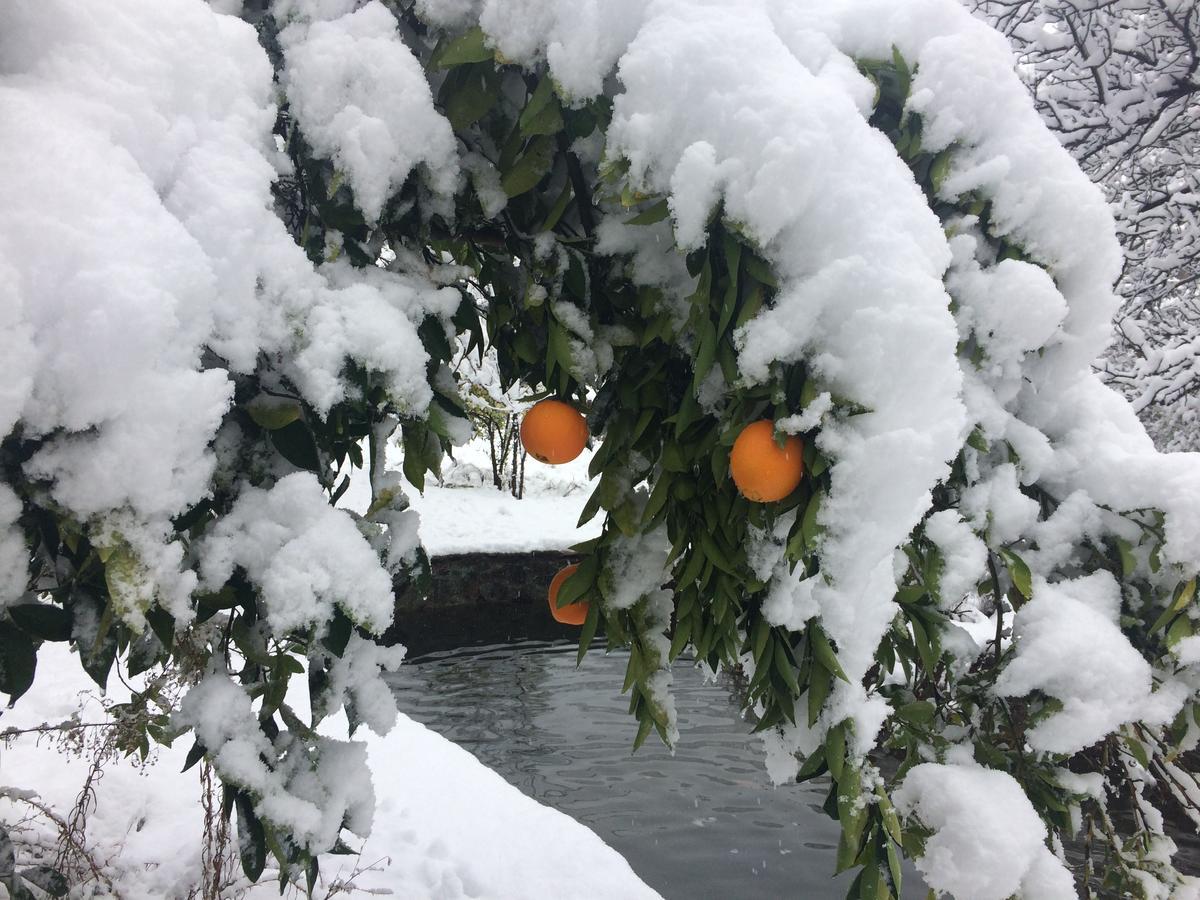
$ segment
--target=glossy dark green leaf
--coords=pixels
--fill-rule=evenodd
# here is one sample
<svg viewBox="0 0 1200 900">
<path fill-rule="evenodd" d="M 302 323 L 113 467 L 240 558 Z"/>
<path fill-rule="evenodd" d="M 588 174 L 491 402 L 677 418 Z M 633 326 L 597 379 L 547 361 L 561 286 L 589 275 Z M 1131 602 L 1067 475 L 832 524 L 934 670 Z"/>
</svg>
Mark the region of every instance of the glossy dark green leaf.
<svg viewBox="0 0 1200 900">
<path fill-rule="evenodd" d="M 849 683 L 849 680 L 841 666 L 834 651 L 823 630 L 819 625 L 814 624 L 809 626 L 807 634 L 815 657 L 825 669 L 841 680 Z"/>
<path fill-rule="evenodd" d="M 40 603 L 10 605 L 6 610 L 18 628 L 37 640 L 56 642 L 70 640 L 70 617 L 65 609 L 57 605 Z"/>
<path fill-rule="evenodd" d="M 7 693 L 11 704 L 27 691 L 33 682 L 36 668 L 36 652 L 34 643 L 31 637 L 9 624 L 0 622 L 0 692 Z"/>
<path fill-rule="evenodd" d="M 234 799 L 237 814 L 238 844 L 239 856 L 244 873 L 251 882 L 256 882 L 261 875 L 265 866 L 267 845 L 264 827 L 254 810 L 252 800 L 246 792 L 239 791 Z"/>
<path fill-rule="evenodd" d="M 643 226 L 653 224 L 666 219 L 670 213 L 668 201 L 664 198 L 658 201 L 639 213 L 626 220 L 625 224 Z"/>
<path fill-rule="evenodd" d="M 472 28 L 448 43 L 436 54 L 435 65 L 445 68 L 471 63 L 482 62 L 493 58 L 493 51 L 486 45 L 486 35 L 479 26 Z"/>
<path fill-rule="evenodd" d="M 542 135 L 531 140 L 525 151 L 501 177 L 501 186 L 507 196 L 511 198 L 521 195 L 534 188 L 551 167 L 554 154 L 554 141 L 550 136 Z"/>
</svg>

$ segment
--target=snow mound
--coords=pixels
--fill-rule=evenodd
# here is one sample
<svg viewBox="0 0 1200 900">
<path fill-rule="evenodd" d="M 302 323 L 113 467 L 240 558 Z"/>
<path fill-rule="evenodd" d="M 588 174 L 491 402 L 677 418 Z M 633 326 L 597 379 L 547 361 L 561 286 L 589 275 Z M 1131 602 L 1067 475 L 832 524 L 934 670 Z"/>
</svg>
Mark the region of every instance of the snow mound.
<svg viewBox="0 0 1200 900">
<path fill-rule="evenodd" d="M 966 762 L 946 764 L 926 763 L 912 768 L 892 797 L 899 811 L 916 816 L 935 833 L 926 842 L 925 854 L 914 862 L 933 890 L 972 900 L 1003 900 L 1014 895 L 1041 900 L 1056 900 L 1074 896 L 1074 882 L 1069 870 L 1046 848 L 1046 829 L 1019 785 L 1010 775 Z"/>
</svg>

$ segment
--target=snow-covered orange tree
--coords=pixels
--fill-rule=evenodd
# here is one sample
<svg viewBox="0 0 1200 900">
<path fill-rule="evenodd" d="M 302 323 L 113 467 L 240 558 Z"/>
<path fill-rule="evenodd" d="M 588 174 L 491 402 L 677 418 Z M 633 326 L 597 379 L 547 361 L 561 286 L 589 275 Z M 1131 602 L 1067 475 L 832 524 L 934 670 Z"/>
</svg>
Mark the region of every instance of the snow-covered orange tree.
<svg viewBox="0 0 1200 900">
<path fill-rule="evenodd" d="M 588 600 L 580 655 L 598 631 L 630 653 L 626 680 L 637 736 L 677 741 L 669 663 L 681 654 L 746 673 L 744 698 L 776 781 L 830 775 L 829 812 L 843 824 L 835 868 L 857 870 L 852 897 L 899 897 L 901 855 L 913 856 L 933 891 L 971 898 L 1068 897 L 1079 883 L 1159 898 L 1182 886 L 1158 810 L 1173 803 L 1195 818 L 1200 788 L 1180 760 L 1199 738 L 1200 635 L 1192 636 L 1200 552 L 1200 459 L 1156 453 L 1132 412 L 1089 368 L 1108 340 L 1120 254 L 1102 198 L 1038 119 L 1001 37 L 950 0 L 816 1 L 323 0 L 123 2 L 81 9 L 62 0 L 0 9 L 0 187 L 13 204 L 0 219 L 0 467 L 1 685 L 15 700 L 33 680 L 39 641 L 68 639 L 99 683 L 112 668 L 183 667 L 195 681 L 176 711 L 146 722 L 146 741 L 189 732 L 225 782 L 252 878 L 270 853 L 300 878 L 349 831 L 369 829 L 371 788 L 359 744 L 317 736 L 312 726 L 335 710 L 385 732 L 397 711 L 379 677 L 403 652 L 375 642 L 392 620 L 392 584 L 421 578 L 426 565 L 402 481 L 420 489 L 446 447 L 470 434 L 449 362 L 457 334 L 495 352 L 502 382 L 587 409 L 597 483 L 583 515 L 605 517 L 558 601 Z M 802 480 L 783 500 L 751 503 L 729 476 L 730 447 L 748 424 L 765 418 L 803 444 Z M 368 479 L 373 500 L 365 516 L 338 508 L 350 477 Z M 312 709 L 288 707 L 286 683 L 307 672 Z M 1062 847 L 1074 837 L 1108 851 L 1071 866 Z M 403 472 L 388 470 L 384 446 L 403 442 Z"/>
</svg>

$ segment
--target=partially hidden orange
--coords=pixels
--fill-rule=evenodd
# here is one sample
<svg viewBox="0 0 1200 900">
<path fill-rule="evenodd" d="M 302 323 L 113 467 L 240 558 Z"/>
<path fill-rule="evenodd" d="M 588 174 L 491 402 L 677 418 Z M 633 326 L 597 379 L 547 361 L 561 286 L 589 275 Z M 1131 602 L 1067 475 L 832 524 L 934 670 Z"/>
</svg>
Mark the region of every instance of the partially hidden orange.
<svg viewBox="0 0 1200 900">
<path fill-rule="evenodd" d="M 757 502 L 773 502 L 788 496 L 799 484 L 803 474 L 803 443 L 799 438 L 789 435 L 781 448 L 774 439 L 774 423 L 767 418 L 747 425 L 735 440 L 730 457 L 731 474 L 738 489 L 747 499 Z"/>
<path fill-rule="evenodd" d="M 553 577 L 548 590 L 548 601 L 550 610 L 554 619 L 563 624 L 578 626 L 583 625 L 587 618 L 589 605 L 587 601 L 580 600 L 559 608 L 557 602 L 559 592 L 563 584 L 578 568 L 578 564 L 572 564 L 563 568 Z"/>
<path fill-rule="evenodd" d="M 589 433 L 585 418 L 573 407 L 561 401 L 548 399 L 535 404 L 523 417 L 520 428 L 521 441 L 528 453 L 541 462 L 553 465 L 563 464 L 577 458 L 586 445 Z"/>
</svg>

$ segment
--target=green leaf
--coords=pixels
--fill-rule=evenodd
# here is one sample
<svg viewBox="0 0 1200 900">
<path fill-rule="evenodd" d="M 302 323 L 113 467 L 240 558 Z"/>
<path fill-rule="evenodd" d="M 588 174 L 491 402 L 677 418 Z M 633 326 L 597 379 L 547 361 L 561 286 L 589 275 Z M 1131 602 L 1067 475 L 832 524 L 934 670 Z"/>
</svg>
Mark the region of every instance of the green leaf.
<svg viewBox="0 0 1200 900">
<path fill-rule="evenodd" d="M 927 673 L 932 676 L 936 669 L 940 654 L 936 653 L 924 624 L 915 615 L 910 621 L 914 641 L 923 665 Z"/>
<path fill-rule="evenodd" d="M 1131 543 L 1123 538 L 1119 537 L 1116 540 L 1122 567 L 1122 576 L 1124 580 L 1130 578 L 1136 569 L 1136 558 L 1133 552 L 1133 547 Z"/>
<path fill-rule="evenodd" d="M 905 721 L 923 727 L 929 727 L 933 722 L 936 710 L 934 704 L 926 700 L 919 700 L 902 705 L 896 709 L 896 716 Z"/>
<path fill-rule="evenodd" d="M 633 745 L 633 751 L 636 752 L 643 745 L 653 726 L 653 721 L 648 714 L 640 720 L 639 727 Z"/>
<path fill-rule="evenodd" d="M 598 485 L 589 497 L 584 506 L 577 523 L 577 527 L 581 527 L 591 520 L 601 508 L 602 490 L 602 485 Z"/>
<path fill-rule="evenodd" d="M 165 647 L 170 647 L 173 643 L 175 631 L 173 616 L 156 606 L 150 609 L 146 616 L 148 623 L 161 644 Z"/>
<path fill-rule="evenodd" d="M 247 623 L 245 617 L 239 617 L 234 623 L 230 631 L 230 635 L 236 648 L 247 660 L 261 666 L 267 667 L 271 666 L 271 658 L 265 646 L 262 638 Z"/>
<path fill-rule="evenodd" d="M 698 547 L 694 544 L 691 549 L 691 553 L 676 581 L 676 589 L 687 587 L 699 577 L 707 561 L 702 547 Z"/>
<path fill-rule="evenodd" d="M 520 117 L 519 124 L 523 126 L 528 120 L 539 115 L 548 106 L 555 96 L 554 86 L 552 78 L 547 75 L 542 78 L 530 96 Z"/>
<path fill-rule="evenodd" d="M 251 798 L 245 791 L 239 791 L 234 799 L 237 813 L 238 845 L 240 860 L 246 877 L 252 882 L 257 881 L 265 867 L 266 855 L 266 837 L 263 825 L 254 811 Z"/>
<path fill-rule="evenodd" d="M 670 497 L 673 478 L 671 473 L 664 472 L 655 484 L 643 512 L 642 523 L 649 524 L 665 506 Z"/>
<path fill-rule="evenodd" d="M 824 743 L 826 759 L 830 773 L 835 780 L 840 780 L 845 762 L 846 753 L 845 732 L 845 720 L 831 729 L 827 735 Z"/>
<path fill-rule="evenodd" d="M 353 622 L 340 607 L 335 607 L 333 616 L 329 622 L 328 632 L 321 640 L 322 646 L 337 657 L 342 657 L 354 629 Z"/>
<path fill-rule="evenodd" d="M 561 585 L 556 601 L 556 606 L 560 609 L 582 599 L 592 588 L 596 581 L 599 569 L 599 560 L 597 556 L 591 555 L 581 560 L 577 568 Z"/>
<path fill-rule="evenodd" d="M 625 224 L 630 225 L 642 226 L 654 224 L 666 218 L 670 214 L 668 200 L 665 198 L 660 200 L 636 215 L 626 220 Z"/>
<path fill-rule="evenodd" d="M 807 548 L 813 549 L 823 529 L 818 520 L 823 494 L 819 489 L 813 493 L 805 509 L 801 524 L 801 534 Z"/>
<path fill-rule="evenodd" d="M 415 423 L 403 427 L 403 454 L 402 467 L 405 477 L 419 492 L 423 492 L 426 468 L 425 461 L 425 428 L 421 425 Z"/>
<path fill-rule="evenodd" d="M 718 337 L 723 336 L 736 308 L 739 291 L 739 272 L 742 253 L 742 245 L 726 233 L 724 244 L 728 280 L 717 330 Z"/>
<path fill-rule="evenodd" d="M 1150 770 L 1150 760 L 1145 747 L 1139 740 L 1128 735 L 1122 735 L 1124 741 L 1130 752 L 1144 769 Z"/>
<path fill-rule="evenodd" d="M 814 656 L 826 670 L 846 683 L 850 683 L 848 678 L 841 666 L 834 651 L 821 627 L 813 622 L 807 630 L 808 639 L 813 649 Z"/>
<path fill-rule="evenodd" d="M 907 98 L 910 90 L 911 82 L 911 72 L 906 61 L 900 53 L 898 48 L 893 45 L 892 60 L 895 69 L 898 82 L 898 89 L 899 99 L 903 100 Z"/>
<path fill-rule="evenodd" d="M 677 438 L 683 435 L 687 428 L 701 417 L 702 413 L 697 402 L 694 390 L 686 390 L 684 394 L 680 407 L 674 418 L 674 433 Z"/>
<path fill-rule="evenodd" d="M 819 776 L 828 770 L 825 747 L 822 745 L 806 758 L 796 777 L 797 784 Z"/>
<path fill-rule="evenodd" d="M 838 818 L 842 825 L 844 845 L 839 847 L 838 860 L 838 868 L 842 870 L 851 866 L 858 855 L 862 834 L 867 818 L 867 808 L 859 802 L 861 791 L 861 774 L 858 769 L 852 766 L 846 766 L 837 782 L 837 806 Z"/>
<path fill-rule="evenodd" d="M 1175 593 L 1173 601 L 1154 623 L 1149 632 L 1154 633 L 1166 625 L 1171 619 L 1185 608 L 1195 595 L 1197 583 L 1196 577 L 1178 586 Z"/>
<path fill-rule="evenodd" d="M 898 842 L 890 840 L 886 842 L 886 852 L 889 871 L 891 878 L 895 897 L 900 897 L 902 888 L 902 868 L 899 855 L 896 849 Z"/>
<path fill-rule="evenodd" d="M 777 673 L 781 677 L 792 697 L 798 697 L 800 693 L 800 688 L 795 670 L 787 654 L 780 649 L 776 649 L 771 656 L 774 669 Z"/>
<path fill-rule="evenodd" d="M 19 628 L 37 640 L 57 642 L 70 640 L 70 619 L 66 610 L 56 605 L 36 603 L 11 605 L 6 610 Z"/>
<path fill-rule="evenodd" d="M 501 178 L 501 186 L 507 196 L 511 198 L 521 195 L 534 188 L 550 169 L 554 154 L 554 141 L 550 136 L 542 135 L 533 139 L 524 152 Z"/>
<path fill-rule="evenodd" d="M 560 106 L 555 96 L 552 79 L 548 76 L 544 76 L 531 96 L 518 121 L 521 134 L 525 137 L 554 134 L 562 130 L 564 125 Z"/>
<path fill-rule="evenodd" d="M 246 411 L 255 423 L 266 430 L 274 431 L 284 427 L 301 418 L 302 406 L 297 400 L 260 393 L 245 405 Z"/>
<path fill-rule="evenodd" d="M 677 615 L 675 628 L 668 654 L 668 661 L 673 661 L 680 655 L 691 639 L 692 619 Z"/>
<path fill-rule="evenodd" d="M 772 288 L 778 288 L 778 281 L 772 269 L 768 263 L 756 254 L 752 252 L 747 252 L 742 257 L 742 264 L 746 272 L 758 282 Z"/>
<path fill-rule="evenodd" d="M 734 330 L 740 328 L 757 314 L 765 301 L 765 296 L 762 285 L 756 283 L 748 290 L 736 317 L 734 321 Z"/>
<path fill-rule="evenodd" d="M 693 390 L 697 390 L 712 367 L 716 356 L 718 337 L 715 327 L 710 319 L 704 317 L 699 327 L 697 337 L 698 341 L 694 365 Z"/>
<path fill-rule="evenodd" d="M 575 368 L 569 333 L 556 319 L 551 319 L 548 324 L 548 339 L 547 372 L 554 361 L 565 371 L 569 373 L 573 372 Z"/>
<path fill-rule="evenodd" d="M 184 765 L 180 772 L 186 772 L 199 762 L 204 756 L 207 750 L 197 739 L 186 755 Z"/>
<path fill-rule="evenodd" d="M 699 539 L 705 554 L 713 563 L 716 567 L 730 575 L 738 576 L 738 570 L 711 533 L 706 529 L 700 529 L 698 533 Z"/>
<path fill-rule="evenodd" d="M 1165 641 L 1168 647 L 1172 647 L 1184 638 L 1192 636 L 1194 632 L 1192 621 L 1186 616 L 1180 615 L 1171 624 L 1167 631 Z"/>
<path fill-rule="evenodd" d="M 270 432 L 270 438 L 277 451 L 290 463 L 298 468 L 320 474 L 320 463 L 316 443 L 312 433 L 306 423 L 298 418 L 288 424 Z"/>
<path fill-rule="evenodd" d="M 138 638 L 130 643 L 126 659 L 127 675 L 133 676 L 146 671 L 157 662 L 164 653 L 164 647 L 158 639 L 152 628 L 146 628 Z"/>
<path fill-rule="evenodd" d="M 1015 587 L 1027 599 L 1032 599 L 1032 576 L 1027 564 L 1013 551 L 1001 548 L 1000 553 L 1005 562 Z"/>
<path fill-rule="evenodd" d="M 875 793 L 883 824 L 890 837 L 898 844 L 902 843 L 903 831 L 896 811 L 886 791 L 882 785 L 876 784 Z"/>
<path fill-rule="evenodd" d="M 751 639 L 752 656 L 757 665 L 762 658 L 763 652 L 767 645 L 771 634 L 771 627 L 767 620 L 760 615 L 756 620 L 752 630 Z"/>
<path fill-rule="evenodd" d="M 947 148 L 936 155 L 930 167 L 930 183 L 935 194 L 939 192 L 949 172 L 951 159 L 951 150 Z"/>
<path fill-rule="evenodd" d="M 30 637 L 8 623 L 0 622 L 0 691 L 9 695 L 10 704 L 15 701 L 29 689 L 33 682 L 36 668 L 36 651 L 33 641 Z"/>
<path fill-rule="evenodd" d="M 496 104 L 498 92 L 498 81 L 493 77 L 489 77 L 493 71 L 490 66 L 473 66 L 457 70 L 463 74 L 455 83 L 445 102 L 445 114 L 451 125 L 457 132 L 465 129 L 482 117 Z"/>
<path fill-rule="evenodd" d="M 808 687 L 807 701 L 808 724 L 810 728 L 815 725 L 827 699 L 832 689 L 832 676 L 818 663 L 814 662 Z"/>
<path fill-rule="evenodd" d="M 468 63 L 482 62 L 493 58 L 494 53 L 486 44 L 486 36 L 481 27 L 476 26 L 458 37 L 445 46 L 436 56 L 435 66 L 442 68 L 447 68 Z"/>
</svg>

